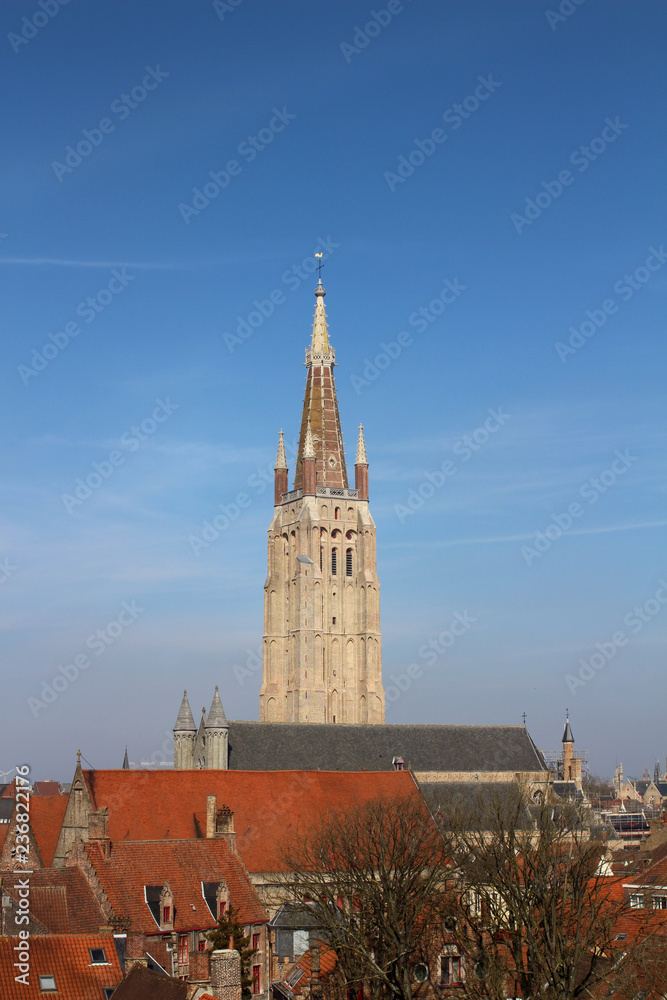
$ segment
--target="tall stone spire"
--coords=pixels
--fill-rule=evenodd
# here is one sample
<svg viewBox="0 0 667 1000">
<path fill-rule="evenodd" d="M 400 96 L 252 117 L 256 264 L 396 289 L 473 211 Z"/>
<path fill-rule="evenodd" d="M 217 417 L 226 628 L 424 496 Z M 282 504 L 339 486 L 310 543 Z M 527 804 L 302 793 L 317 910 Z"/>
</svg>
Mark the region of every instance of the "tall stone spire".
<svg viewBox="0 0 667 1000">
<path fill-rule="evenodd" d="M 294 484 L 294 489 L 301 489 L 303 485 L 303 472 L 302 463 L 309 423 L 315 453 L 317 485 L 330 488 L 348 488 L 348 482 L 343 441 L 333 371 L 335 363 L 335 351 L 330 345 L 324 301 L 325 290 L 320 280 L 315 290 L 316 304 L 310 347 L 306 352 L 307 375 Z"/>
<path fill-rule="evenodd" d="M 376 564 L 375 528 L 368 502 L 368 461 L 361 427 L 355 466 L 355 489 L 349 489 L 333 372 L 336 357 L 329 340 L 324 302 L 325 291 L 320 281 L 315 291 L 316 305 L 310 348 L 306 352 L 307 372 L 294 489 L 288 492 L 280 448 L 275 475 L 275 510 L 269 530 L 268 561 L 264 606 L 263 677 L 260 695 L 260 722 L 383 724 L 386 702 L 382 680 L 379 586 Z"/>
</svg>

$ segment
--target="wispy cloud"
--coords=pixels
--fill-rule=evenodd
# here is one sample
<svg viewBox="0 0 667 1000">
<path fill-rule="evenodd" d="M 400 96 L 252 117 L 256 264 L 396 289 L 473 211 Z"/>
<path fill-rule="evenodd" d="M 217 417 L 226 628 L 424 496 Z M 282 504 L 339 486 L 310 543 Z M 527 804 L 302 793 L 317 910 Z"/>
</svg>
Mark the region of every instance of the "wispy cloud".
<svg viewBox="0 0 667 1000">
<path fill-rule="evenodd" d="M 385 545 L 385 549 L 404 548 L 413 549 L 423 547 L 430 549 L 463 545 L 492 544 L 530 540 L 534 540 L 535 536 L 534 533 L 482 537 L 451 539 L 438 541 L 430 540 L 420 543 L 415 541 L 390 543 Z M 667 519 L 658 521 L 645 522 L 598 527 L 568 531 L 567 536 L 601 534 L 632 530 L 641 530 L 667 526 Z"/>
<path fill-rule="evenodd" d="M 130 267 L 136 269 L 159 270 L 176 270 L 193 269 L 199 267 L 212 266 L 215 262 L 211 261 L 201 262 L 140 262 L 124 260 L 120 261 L 109 261 L 77 260 L 42 257 L 36 258 L 14 257 L 0 257 L 0 264 L 39 266 L 55 266 L 79 268 L 97 268 Z"/>
</svg>

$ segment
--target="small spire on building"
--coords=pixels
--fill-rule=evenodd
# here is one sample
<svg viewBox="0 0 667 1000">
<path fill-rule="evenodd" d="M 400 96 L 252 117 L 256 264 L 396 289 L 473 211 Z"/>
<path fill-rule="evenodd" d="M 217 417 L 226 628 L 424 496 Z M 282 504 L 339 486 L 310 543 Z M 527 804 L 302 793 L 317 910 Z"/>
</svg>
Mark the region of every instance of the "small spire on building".
<svg viewBox="0 0 667 1000">
<path fill-rule="evenodd" d="M 303 452 L 303 459 L 314 459 L 316 458 L 310 422 L 310 420 L 308 420 Z"/>
<path fill-rule="evenodd" d="M 228 724 L 219 694 L 219 687 L 216 685 L 213 699 L 206 723 L 207 729 L 226 727 Z"/>
<path fill-rule="evenodd" d="M 275 468 L 277 470 L 288 470 L 284 442 L 284 436 L 282 428 L 279 433 L 279 440 L 277 456 Z"/>
<path fill-rule="evenodd" d="M 125 748 L 125 752 L 122 767 L 122 769 L 130 770 L 130 765 L 128 756 L 127 745 Z"/>
<path fill-rule="evenodd" d="M 368 463 L 366 452 L 363 430 L 363 425 L 359 424 L 359 430 L 358 441 L 355 465 L 367 465 Z"/>
<path fill-rule="evenodd" d="M 187 691 L 184 690 L 183 698 L 175 725 L 174 726 L 174 731 L 191 732 L 196 732 L 197 730 L 187 696 Z"/>
<path fill-rule="evenodd" d="M 570 711 L 566 710 L 566 720 L 565 727 L 562 740 L 562 743 L 574 743 L 574 737 L 573 737 L 569 721 L 569 712 Z"/>
</svg>

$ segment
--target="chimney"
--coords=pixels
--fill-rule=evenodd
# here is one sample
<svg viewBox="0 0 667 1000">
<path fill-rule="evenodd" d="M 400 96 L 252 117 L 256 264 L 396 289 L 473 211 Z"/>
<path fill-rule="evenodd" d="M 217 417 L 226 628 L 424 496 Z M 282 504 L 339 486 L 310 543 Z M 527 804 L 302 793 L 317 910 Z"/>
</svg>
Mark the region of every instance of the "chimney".
<svg viewBox="0 0 667 1000">
<path fill-rule="evenodd" d="M 240 955 L 236 950 L 221 949 L 211 952 L 210 973 L 211 988 L 217 1000 L 241 1000 L 242 989 L 241 982 L 241 960 Z"/>
<path fill-rule="evenodd" d="M 216 825 L 217 799 L 216 795 L 207 795 L 207 802 L 206 825 L 206 839 L 214 839 L 216 836 Z"/>
<path fill-rule="evenodd" d="M 102 807 L 99 811 L 90 813 L 88 819 L 88 839 L 90 843 L 97 843 L 104 857 L 108 858 L 110 854 L 110 841 L 108 829 L 108 808 Z"/>
</svg>

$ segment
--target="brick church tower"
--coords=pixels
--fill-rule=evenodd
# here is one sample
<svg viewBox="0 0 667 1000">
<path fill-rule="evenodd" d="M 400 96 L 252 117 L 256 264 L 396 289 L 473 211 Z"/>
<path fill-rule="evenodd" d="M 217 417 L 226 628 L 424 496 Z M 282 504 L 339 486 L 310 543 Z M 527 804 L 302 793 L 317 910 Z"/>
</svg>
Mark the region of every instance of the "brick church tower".
<svg viewBox="0 0 667 1000">
<path fill-rule="evenodd" d="M 263 681 L 260 694 L 260 722 L 383 724 L 386 705 L 381 676 L 381 645 L 375 528 L 369 509 L 368 466 L 362 428 L 360 426 L 355 468 L 355 489 L 349 488 L 334 378 L 335 353 L 329 341 L 324 301 L 325 290 L 320 281 L 315 291 L 316 305 L 310 349 L 306 350 L 306 386 L 293 491 L 288 492 L 288 472 L 281 430 L 275 472 L 275 510 L 268 534 L 268 572 L 265 588 L 265 621 L 263 647 Z"/>
</svg>

